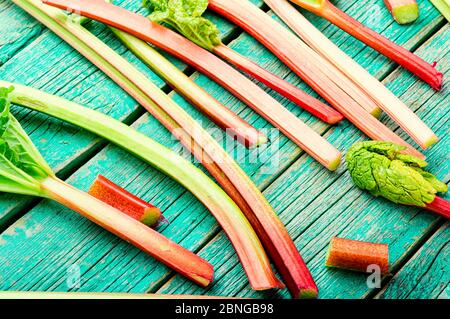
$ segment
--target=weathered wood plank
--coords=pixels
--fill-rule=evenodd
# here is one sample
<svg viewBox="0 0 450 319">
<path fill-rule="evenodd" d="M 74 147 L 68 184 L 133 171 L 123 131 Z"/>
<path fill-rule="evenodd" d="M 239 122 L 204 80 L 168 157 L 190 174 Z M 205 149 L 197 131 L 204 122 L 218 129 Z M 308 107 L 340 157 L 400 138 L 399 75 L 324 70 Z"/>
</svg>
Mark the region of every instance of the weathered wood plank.
<svg viewBox="0 0 450 319">
<path fill-rule="evenodd" d="M 14 5 L 10 0 L 0 0 L 0 47 L 0 65 L 4 64 L 7 61 L 17 52 L 27 45 L 29 41 L 37 36 L 42 32 L 43 28 L 37 21 L 30 17 L 22 10 Z"/>
<path fill-rule="evenodd" d="M 401 299 L 425 299 L 444 298 L 446 293 L 448 299 L 448 285 L 450 282 L 450 269 L 448 261 L 450 253 L 450 229 L 447 222 L 423 246 L 393 278 L 388 286 L 376 296 L 377 298 L 384 299 L 388 298 Z"/>
</svg>

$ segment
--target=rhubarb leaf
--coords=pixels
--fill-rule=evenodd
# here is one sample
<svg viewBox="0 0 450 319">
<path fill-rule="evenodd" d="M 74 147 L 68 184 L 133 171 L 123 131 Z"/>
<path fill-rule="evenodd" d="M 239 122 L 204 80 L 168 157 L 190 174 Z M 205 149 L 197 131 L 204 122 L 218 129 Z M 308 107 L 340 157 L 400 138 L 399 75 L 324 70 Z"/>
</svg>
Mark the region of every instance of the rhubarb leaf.
<svg viewBox="0 0 450 319">
<path fill-rule="evenodd" d="M 54 174 L 51 170 L 20 125 L 10 112 L 10 107 L 11 103 L 8 95 L 13 91 L 12 87 L 8 88 L 0 87 L 0 191 L 33 195 L 41 195 L 40 180 Z"/>
<path fill-rule="evenodd" d="M 214 23 L 202 16 L 208 6 L 208 0 L 144 0 L 143 5 L 152 11 L 149 17 L 152 21 L 160 24 L 164 23 L 177 31 L 196 44 L 210 51 L 216 46 L 221 45 L 220 32 Z"/>
<path fill-rule="evenodd" d="M 353 145 L 348 152 L 346 158 L 349 171 L 354 182 L 358 187 L 367 190 L 375 196 L 381 196 L 396 203 L 424 207 L 435 199 L 437 192 L 447 192 L 447 185 L 438 180 L 434 175 L 421 169 L 428 164 L 422 160 L 409 155 L 404 155 L 399 153 L 407 148 L 390 142 L 370 141 L 367 142 L 360 142 Z"/>
</svg>

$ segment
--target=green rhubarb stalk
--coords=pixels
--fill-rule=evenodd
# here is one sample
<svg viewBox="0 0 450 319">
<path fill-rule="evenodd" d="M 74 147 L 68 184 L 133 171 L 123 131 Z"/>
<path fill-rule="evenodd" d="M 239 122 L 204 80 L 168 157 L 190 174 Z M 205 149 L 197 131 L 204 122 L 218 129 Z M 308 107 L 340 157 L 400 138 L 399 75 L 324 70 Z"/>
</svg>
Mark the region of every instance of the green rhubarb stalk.
<svg viewBox="0 0 450 319">
<path fill-rule="evenodd" d="M 450 1 L 448 0 L 430 0 L 431 2 L 450 23 Z"/>
<path fill-rule="evenodd" d="M 90 47 L 99 41 L 95 36 L 89 34 L 87 44 L 78 37 L 84 35 L 85 31 L 78 23 L 74 25 L 63 19 L 58 18 L 62 12 L 43 5 L 35 0 L 12 0 L 17 4 L 47 26 L 101 69 L 150 112 L 195 155 L 229 195 L 239 206 L 249 220 L 286 282 L 294 298 L 317 297 L 318 291 L 313 279 L 290 236 L 271 206 L 256 186 L 245 173 L 221 147 L 186 112 L 166 96 L 162 104 L 157 104 L 149 97 L 155 93 L 151 82 L 142 88 L 137 86 L 133 80 L 143 75 L 126 61 L 122 59 L 120 65 L 113 66 L 109 60 L 105 60 L 98 52 Z M 230 239 L 236 249 L 253 288 L 260 289 L 279 287 L 280 284 L 266 266 L 251 260 L 250 265 L 242 259 L 242 252 L 237 249 L 241 247 L 234 244 L 235 240 Z M 121 59 L 115 52 L 108 49 L 108 54 L 110 59 Z M 338 159 L 336 162 L 331 162 L 328 166 L 336 168 L 339 163 Z M 150 22 L 143 17 L 142 23 Z M 260 260 L 265 255 L 260 255 Z"/>
<path fill-rule="evenodd" d="M 0 86 L 14 85 L 15 89 L 10 95 L 10 99 L 14 103 L 46 114 L 76 125 L 100 136 L 105 138 L 135 155 L 174 179 L 189 190 L 211 211 L 231 240 L 251 278 L 257 277 L 253 283 L 261 289 L 265 285 L 269 285 L 265 280 L 275 280 L 266 255 L 254 231 L 241 211 L 225 192 L 199 169 L 170 150 L 128 126 L 101 113 L 66 100 L 26 86 L 0 81 Z"/>
<path fill-rule="evenodd" d="M 114 234 L 137 247 L 201 286 L 206 287 L 212 282 L 214 275 L 213 267 L 206 261 L 131 217 L 58 179 L 18 122 L 10 112 L 10 97 L 14 87 L 2 87 L 5 83 L 1 82 L 0 89 L 0 191 L 11 193 L 31 195 L 52 199 L 73 210 Z"/>
</svg>

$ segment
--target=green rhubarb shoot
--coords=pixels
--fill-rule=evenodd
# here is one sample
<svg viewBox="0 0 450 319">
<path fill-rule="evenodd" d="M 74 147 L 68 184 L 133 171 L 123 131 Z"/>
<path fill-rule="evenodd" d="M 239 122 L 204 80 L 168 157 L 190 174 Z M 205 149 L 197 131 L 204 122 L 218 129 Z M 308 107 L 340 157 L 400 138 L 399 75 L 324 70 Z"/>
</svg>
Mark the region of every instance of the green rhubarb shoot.
<svg viewBox="0 0 450 319">
<path fill-rule="evenodd" d="M 447 185 L 439 180 L 432 174 L 422 169 L 428 164 L 423 160 L 410 155 L 405 155 L 401 153 L 406 147 L 389 142 L 373 141 L 367 141 L 354 144 L 347 153 L 346 159 L 349 171 L 354 182 L 359 188 L 366 190 L 375 196 L 381 196 L 395 203 L 414 206 L 425 207 L 434 201 L 437 192 L 447 192 Z"/>
</svg>

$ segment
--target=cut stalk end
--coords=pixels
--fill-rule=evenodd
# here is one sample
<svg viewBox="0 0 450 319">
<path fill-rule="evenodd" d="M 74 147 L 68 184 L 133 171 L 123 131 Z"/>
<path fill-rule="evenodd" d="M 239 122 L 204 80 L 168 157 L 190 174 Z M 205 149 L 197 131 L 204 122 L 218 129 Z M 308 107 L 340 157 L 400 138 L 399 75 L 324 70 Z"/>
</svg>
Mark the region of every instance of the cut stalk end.
<svg viewBox="0 0 450 319">
<path fill-rule="evenodd" d="M 333 161 L 332 160 L 329 164 L 327 168 L 331 171 L 335 171 L 340 165 L 342 161 L 341 156 L 338 156 L 340 157 L 336 157 Z"/>
<path fill-rule="evenodd" d="M 318 296 L 318 289 L 304 289 L 300 291 L 298 298 L 301 299 L 316 299 Z"/>
<path fill-rule="evenodd" d="M 432 136 L 428 139 L 427 139 L 422 147 L 425 149 L 426 149 L 437 143 L 439 140 L 439 138 L 435 135 Z"/>
<path fill-rule="evenodd" d="M 391 12 L 395 20 L 400 24 L 408 24 L 413 22 L 416 21 L 419 16 L 419 8 L 417 4 L 417 3 L 413 4 L 412 4 L 400 6 L 393 8 Z"/>
</svg>

